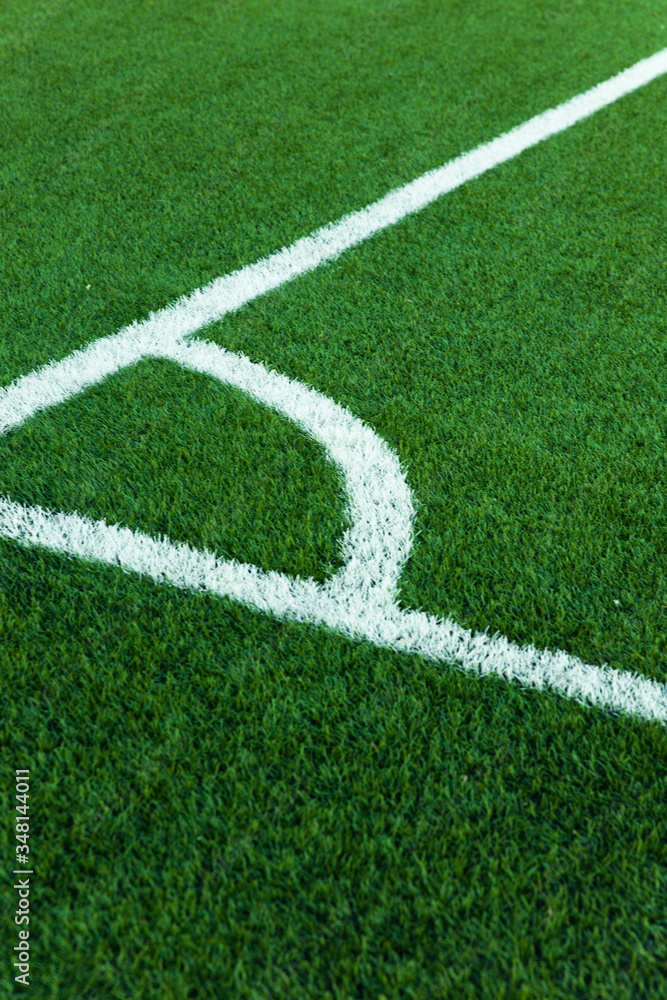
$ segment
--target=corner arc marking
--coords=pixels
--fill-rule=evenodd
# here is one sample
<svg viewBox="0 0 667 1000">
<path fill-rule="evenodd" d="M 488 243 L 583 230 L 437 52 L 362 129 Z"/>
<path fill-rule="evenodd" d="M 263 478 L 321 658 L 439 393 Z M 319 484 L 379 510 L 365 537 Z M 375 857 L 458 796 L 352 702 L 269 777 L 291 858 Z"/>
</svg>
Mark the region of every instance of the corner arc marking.
<svg viewBox="0 0 667 1000">
<path fill-rule="evenodd" d="M 612 711 L 667 723 L 667 686 L 629 672 L 586 664 L 565 652 L 520 647 L 499 634 L 472 633 L 451 620 L 400 608 L 397 599 L 398 578 L 412 547 L 414 510 L 410 491 L 396 455 L 369 426 L 317 391 L 207 341 L 173 341 L 145 352 L 144 356 L 165 357 L 236 387 L 292 420 L 324 446 L 328 456 L 344 473 L 352 525 L 343 539 L 344 566 L 324 584 L 230 560 L 219 560 L 214 554 L 102 521 L 93 521 L 76 513 L 53 512 L 21 505 L 0 496 L 0 534 L 25 546 L 42 545 L 54 552 L 104 563 L 151 577 L 155 581 L 235 599 L 255 609 L 285 619 L 325 626 L 354 640 L 366 639 L 378 646 L 448 663 L 480 676 L 497 675 L 541 690 L 548 687 L 567 697 Z M 111 363 L 100 340 L 97 357 L 103 361 L 100 379 L 105 378 Z M 35 411 L 50 403 L 35 399 Z"/>
<path fill-rule="evenodd" d="M 382 197 L 378 202 L 350 214 L 270 256 L 219 279 L 140 321 L 24 376 L 0 390 L 0 433 L 4 434 L 38 412 L 55 405 L 144 357 L 169 357 L 220 378 L 238 377 L 252 395 L 297 422 L 326 448 L 330 458 L 344 469 L 353 525 L 344 538 L 344 567 L 323 585 L 231 561 L 222 563 L 211 553 L 72 514 L 49 512 L 0 497 L 0 534 L 26 545 L 39 545 L 80 558 L 97 560 L 179 586 L 229 596 L 274 615 L 327 626 L 353 638 L 367 638 L 374 644 L 444 662 L 481 675 L 496 674 L 542 690 L 546 686 L 568 697 L 612 711 L 667 723 L 667 685 L 629 672 L 588 665 L 564 652 L 517 646 L 502 636 L 470 633 L 451 620 L 402 610 L 396 600 L 398 577 L 412 546 L 413 511 L 410 492 L 395 454 L 368 426 L 319 393 L 204 341 L 191 342 L 186 338 L 261 295 L 313 269 L 440 197 L 667 73 L 667 47 L 613 77 Z M 387 496 L 383 480 L 379 497 L 373 477 L 380 469 L 393 485 Z M 365 462 L 351 461 L 350 444 L 360 448 Z M 367 457 L 374 475 L 364 478 Z"/>
</svg>

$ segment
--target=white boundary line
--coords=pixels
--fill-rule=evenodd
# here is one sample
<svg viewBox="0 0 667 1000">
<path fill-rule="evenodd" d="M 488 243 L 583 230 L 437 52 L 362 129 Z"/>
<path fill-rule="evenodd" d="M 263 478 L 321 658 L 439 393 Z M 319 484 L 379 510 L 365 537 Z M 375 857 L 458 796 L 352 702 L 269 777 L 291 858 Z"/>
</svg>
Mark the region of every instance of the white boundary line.
<svg viewBox="0 0 667 1000">
<path fill-rule="evenodd" d="M 0 391 L 0 434 L 22 424 L 26 419 L 145 357 L 163 357 L 237 387 L 292 420 L 324 446 L 329 459 L 344 473 L 351 527 L 344 535 L 342 553 L 346 565 L 324 584 L 217 558 L 214 554 L 80 516 L 24 506 L 0 496 L 0 534 L 27 546 L 35 545 L 80 558 L 105 562 L 176 586 L 228 596 L 280 618 L 325 625 L 352 638 L 446 662 L 481 675 L 497 674 L 538 689 L 549 687 L 568 697 L 613 711 L 667 723 L 667 686 L 636 674 L 586 664 L 566 653 L 519 646 L 499 635 L 473 634 L 450 620 L 402 610 L 397 602 L 399 575 L 412 549 L 414 512 L 411 493 L 396 455 L 376 433 L 343 407 L 312 389 L 203 340 L 188 340 L 195 332 L 262 294 L 319 265 L 457 187 L 667 72 L 666 48 L 602 84 L 392 192 L 378 202 L 312 234 L 280 252 L 222 278 L 148 317 L 19 379 Z"/>
</svg>

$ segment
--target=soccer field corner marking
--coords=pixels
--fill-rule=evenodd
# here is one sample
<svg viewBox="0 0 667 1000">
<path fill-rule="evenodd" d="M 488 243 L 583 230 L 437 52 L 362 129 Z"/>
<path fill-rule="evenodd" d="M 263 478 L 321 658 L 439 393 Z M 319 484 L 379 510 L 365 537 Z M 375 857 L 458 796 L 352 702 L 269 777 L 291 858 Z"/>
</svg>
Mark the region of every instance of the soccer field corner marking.
<svg viewBox="0 0 667 1000">
<path fill-rule="evenodd" d="M 483 676 L 495 674 L 540 690 L 548 687 L 567 697 L 612 711 L 667 723 L 667 685 L 627 672 L 587 664 L 564 652 L 520 647 L 501 635 L 474 634 L 450 620 L 400 608 L 395 599 L 400 574 L 412 548 L 414 511 L 411 494 L 397 456 L 370 426 L 318 391 L 204 340 L 187 339 L 231 311 L 307 272 L 434 201 L 439 197 L 566 128 L 667 72 L 666 48 L 607 81 L 405 185 L 366 208 L 349 214 L 271 256 L 220 278 L 150 316 L 28 374 L 0 390 L 0 430 L 1 434 L 144 357 L 166 358 L 234 386 L 293 421 L 322 445 L 345 477 L 351 524 L 343 539 L 344 566 L 324 584 L 236 562 L 218 560 L 215 554 L 73 513 L 53 512 L 0 498 L 0 534 L 27 546 L 40 545 L 55 552 L 102 562 L 151 577 L 155 581 L 229 597 L 275 616 L 328 627 L 353 639 L 367 639 L 378 646 L 454 664 Z"/>
<path fill-rule="evenodd" d="M 219 560 L 213 553 L 102 521 L 93 521 L 76 513 L 54 512 L 16 503 L 0 496 L 0 534 L 26 546 L 41 545 L 54 552 L 100 562 L 183 588 L 234 599 L 252 608 L 285 619 L 328 628 L 353 640 L 365 639 L 378 646 L 440 662 L 451 662 L 480 676 L 497 675 L 541 690 L 547 687 L 563 695 L 614 712 L 621 712 L 667 723 L 667 686 L 637 675 L 588 664 L 564 652 L 521 647 L 500 635 L 475 634 L 450 620 L 401 608 L 396 599 L 399 577 L 412 548 L 414 512 L 411 492 L 397 456 L 375 431 L 343 407 L 316 390 L 205 340 L 172 342 L 150 352 L 150 356 L 166 358 L 232 386 L 286 417 L 321 444 L 330 460 L 343 472 L 351 526 L 343 536 L 343 567 L 323 584 L 231 560 Z M 103 379 L 118 358 L 113 344 L 108 344 L 109 358 L 97 352 L 97 371 Z M 81 374 L 71 384 L 91 383 L 90 355 L 80 351 Z"/>
</svg>

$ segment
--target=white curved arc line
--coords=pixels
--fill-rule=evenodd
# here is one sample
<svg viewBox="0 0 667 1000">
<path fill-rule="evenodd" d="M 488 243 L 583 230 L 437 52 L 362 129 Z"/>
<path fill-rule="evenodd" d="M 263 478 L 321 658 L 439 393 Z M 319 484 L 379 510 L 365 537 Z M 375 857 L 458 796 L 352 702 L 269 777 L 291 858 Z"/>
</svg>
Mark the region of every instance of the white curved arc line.
<svg viewBox="0 0 667 1000">
<path fill-rule="evenodd" d="M 666 48 L 606 82 L 395 191 L 376 203 L 312 234 L 276 254 L 222 278 L 150 316 L 15 381 L 0 391 L 0 433 L 5 433 L 38 412 L 56 404 L 145 356 L 164 357 L 232 384 L 288 417 L 322 444 L 345 476 L 352 526 L 343 541 L 344 567 L 323 585 L 231 561 L 219 561 L 215 554 L 74 514 L 55 513 L 0 498 L 0 534 L 26 545 L 41 545 L 53 551 L 115 565 L 184 588 L 202 590 L 235 599 L 281 618 L 326 625 L 355 639 L 365 638 L 377 645 L 454 664 L 483 675 L 496 674 L 541 689 L 547 686 L 570 698 L 649 719 L 667 722 L 667 686 L 631 673 L 586 664 L 569 654 L 518 646 L 500 635 L 474 634 L 450 620 L 401 609 L 396 602 L 397 580 L 412 547 L 414 511 L 410 491 L 396 456 L 374 431 L 338 404 L 311 389 L 205 341 L 189 342 L 183 339 L 262 294 L 315 267 L 467 181 L 567 127 L 667 71 Z"/>
<path fill-rule="evenodd" d="M 343 407 L 315 390 L 252 362 L 246 356 L 234 354 L 206 341 L 191 341 L 172 346 L 162 354 L 184 366 L 212 376 L 238 388 L 292 421 L 322 445 L 329 459 L 343 473 L 348 501 L 347 507 L 351 525 L 343 537 L 342 554 L 346 564 L 325 586 L 326 593 L 353 591 L 364 604 L 386 603 L 394 598 L 400 574 L 412 548 L 414 512 L 411 492 L 396 456 L 385 442 L 369 427 Z"/>
<path fill-rule="evenodd" d="M 328 627 L 355 640 L 366 639 L 375 645 L 455 665 L 483 676 L 495 674 L 541 690 L 547 686 L 565 696 L 615 712 L 626 712 L 651 720 L 667 722 L 667 686 L 631 673 L 587 664 L 566 653 L 519 646 L 497 634 L 473 633 L 450 620 L 400 608 L 393 593 L 398 577 L 411 550 L 413 510 L 410 491 L 396 456 L 374 431 L 342 407 L 313 390 L 213 344 L 202 342 L 176 344 L 154 353 L 231 384 L 288 417 L 322 444 L 345 476 L 352 526 L 344 542 L 345 567 L 324 584 L 232 561 L 220 560 L 212 553 L 102 521 L 94 522 L 77 514 L 55 513 L 0 498 L 0 534 L 27 546 L 42 545 L 52 551 L 104 563 L 151 577 L 154 581 L 228 597 L 279 618 Z"/>
</svg>

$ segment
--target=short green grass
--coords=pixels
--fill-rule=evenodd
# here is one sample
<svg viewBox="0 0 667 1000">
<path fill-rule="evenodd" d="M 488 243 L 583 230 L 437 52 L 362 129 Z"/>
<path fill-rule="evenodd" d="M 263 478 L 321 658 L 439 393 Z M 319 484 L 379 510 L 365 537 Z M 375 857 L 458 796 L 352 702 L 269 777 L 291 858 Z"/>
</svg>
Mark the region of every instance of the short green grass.
<svg viewBox="0 0 667 1000">
<path fill-rule="evenodd" d="M 240 606 L 0 539 L 2 853 L 13 868 L 13 768 L 31 768 L 32 992 L 41 999 L 373 1000 L 667 998 L 667 731 L 659 725 L 614 716 L 561 698 L 273 619 Z M 315 271 L 252 304 L 201 334 L 326 393 L 373 427 L 397 451 L 417 499 L 417 539 L 401 580 L 401 602 L 485 630 L 667 681 L 666 314 L 664 79 L 658 81 Z M 104 2 L 11 0 L 0 9 L 2 133 L 11 152 L 1 168 L 0 367 L 3 384 L 311 231 L 667 45 L 665 3 L 306 2 L 131 0 Z M 214 550 L 222 556 L 322 580 L 337 567 L 346 514 L 340 480 L 318 446 L 288 422 L 229 388 L 165 361 L 145 360 L 0 438 L 0 493 L 22 502 L 70 510 Z M 5 968 L 0 997 L 20 995 L 12 973 L 14 889 L 9 875 L 2 918 Z"/>
</svg>

